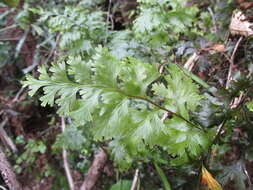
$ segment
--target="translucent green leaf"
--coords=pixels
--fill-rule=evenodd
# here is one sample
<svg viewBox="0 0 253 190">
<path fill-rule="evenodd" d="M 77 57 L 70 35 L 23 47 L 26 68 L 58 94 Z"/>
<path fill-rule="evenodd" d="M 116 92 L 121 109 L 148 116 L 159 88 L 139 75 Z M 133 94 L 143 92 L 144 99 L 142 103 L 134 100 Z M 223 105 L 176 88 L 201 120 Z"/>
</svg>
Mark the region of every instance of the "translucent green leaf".
<svg viewBox="0 0 253 190">
<path fill-rule="evenodd" d="M 94 59 L 96 70 L 95 79 L 96 83 L 105 87 L 117 88 L 117 78 L 119 71 L 119 61 L 114 57 L 109 54 L 108 50 L 99 48 L 97 50 L 98 53 Z"/>
<path fill-rule="evenodd" d="M 186 119 L 189 120 L 189 111 L 194 111 L 199 104 L 200 104 L 200 101 L 203 97 L 199 95 L 199 93 L 198 86 L 187 76 L 175 65 L 171 64 L 169 68 L 169 74 L 165 76 L 165 78 L 167 82 L 167 87 L 163 84 L 154 84 L 152 89 L 154 90 L 155 95 L 164 98 L 166 107 L 170 110 L 180 114 L 181 115 Z"/>
</svg>

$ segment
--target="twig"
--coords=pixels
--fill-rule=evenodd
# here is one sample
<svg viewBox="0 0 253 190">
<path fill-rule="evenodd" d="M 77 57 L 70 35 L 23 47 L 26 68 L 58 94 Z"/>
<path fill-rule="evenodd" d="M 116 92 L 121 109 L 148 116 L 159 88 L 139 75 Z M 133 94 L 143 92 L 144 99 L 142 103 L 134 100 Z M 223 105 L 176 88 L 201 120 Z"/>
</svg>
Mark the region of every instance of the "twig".
<svg viewBox="0 0 253 190">
<path fill-rule="evenodd" d="M 212 144 L 215 144 L 219 138 L 219 137 L 221 134 L 225 125 L 226 121 L 225 119 L 218 127 L 218 128 L 216 132 L 216 134 L 212 142 Z"/>
<path fill-rule="evenodd" d="M 3 32 L 10 29 L 14 28 L 18 26 L 17 24 L 13 24 L 13 25 L 5 27 L 5 28 L 0 29 L 0 32 Z"/>
<path fill-rule="evenodd" d="M 0 147 L 0 172 L 4 180 L 4 181 L 9 188 L 11 190 L 21 190 L 23 189 L 19 182 L 18 181 L 16 176 L 11 166 L 6 157 L 4 152 L 3 151 L 1 145 Z"/>
<path fill-rule="evenodd" d="M 109 0 L 109 3 L 107 12 L 107 16 L 106 23 L 108 24 L 110 19 L 110 17 L 112 21 L 113 19 L 111 17 L 111 13 L 109 12 L 111 12 L 112 0 Z M 107 27 L 106 35 L 105 42 L 106 43 L 108 38 L 109 28 Z"/>
<path fill-rule="evenodd" d="M 21 50 L 25 42 L 30 31 L 30 29 L 27 29 L 24 33 L 22 37 L 20 39 L 16 47 L 16 51 L 14 57 L 17 58 L 18 57 Z"/>
<path fill-rule="evenodd" d="M 18 92 L 12 101 L 12 103 L 17 102 L 20 96 L 24 90 L 23 86 Z"/>
<path fill-rule="evenodd" d="M 69 185 L 70 190 L 74 190 L 74 184 L 70 169 L 67 156 L 67 152 L 65 148 L 63 146 L 62 153 L 63 161 L 64 163 L 64 167 L 67 178 Z M 61 119 L 61 127 L 63 133 L 65 130 L 65 120 L 62 116 Z"/>
<path fill-rule="evenodd" d="M 110 14 L 112 2 L 112 0 L 109 0 L 109 3 L 107 13 L 107 17 L 106 22 L 108 23 L 110 18 Z"/>
<path fill-rule="evenodd" d="M 6 38 L 4 39 L 0 38 L 0 41 L 18 41 L 20 39 L 18 38 Z"/>
<path fill-rule="evenodd" d="M 243 166 L 243 170 L 248 179 L 249 187 L 249 189 L 252 189 L 252 185 L 251 178 L 249 174 L 245 165 L 244 163 Z"/>
<path fill-rule="evenodd" d="M 49 38 L 45 40 L 41 43 L 37 45 L 36 44 L 36 48 L 33 56 L 33 61 L 32 65 L 29 66 L 23 69 L 22 70 L 23 73 L 26 74 L 33 70 L 39 63 L 39 56 L 40 52 L 39 51 L 42 46 L 48 43 L 51 39 L 52 38 Z"/>
<path fill-rule="evenodd" d="M 232 80 L 232 76 L 231 78 L 233 68 L 234 66 L 234 61 L 235 55 L 241 41 L 242 41 L 243 37 L 241 36 L 237 42 L 233 51 L 232 55 L 230 59 L 230 65 L 228 74 L 227 78 L 226 87 L 227 89 L 229 85 Z"/>
<path fill-rule="evenodd" d="M 108 156 L 104 149 L 100 149 L 100 151 L 96 154 L 93 162 L 90 168 L 89 169 L 88 173 L 80 189 L 81 190 L 92 190 L 95 185 L 101 174 L 101 171 L 104 167 L 107 161 L 108 157 Z"/>
<path fill-rule="evenodd" d="M 0 185 L 0 189 L 3 190 L 8 190 L 6 188 Z"/>
<path fill-rule="evenodd" d="M 135 190 L 137 185 L 139 172 L 139 169 L 136 169 L 135 171 L 135 175 L 133 180 L 132 185 L 130 190 Z"/>
<path fill-rule="evenodd" d="M 15 154 L 17 151 L 17 149 L 15 145 L 11 139 L 7 134 L 5 130 L 4 131 L 4 126 L 7 124 L 8 120 L 8 118 L 5 118 L 0 124 L 0 138 L 3 143 L 5 143 Z"/>
<path fill-rule="evenodd" d="M 48 56 L 48 57 L 45 62 L 47 64 L 51 57 L 55 52 L 55 51 L 58 46 L 60 39 L 60 35 L 59 33 L 56 37 L 56 40 L 52 47 L 52 48 Z"/>
<path fill-rule="evenodd" d="M 184 68 L 188 70 L 188 71 L 192 71 L 193 68 L 196 62 L 199 58 L 199 56 L 195 51 L 195 54 L 194 52 L 186 62 L 184 65 Z"/>
<path fill-rule="evenodd" d="M 231 103 L 230 106 L 231 109 L 236 108 L 240 103 L 244 94 L 242 91 L 237 99 L 237 97 L 235 98 L 234 99 Z"/>
</svg>

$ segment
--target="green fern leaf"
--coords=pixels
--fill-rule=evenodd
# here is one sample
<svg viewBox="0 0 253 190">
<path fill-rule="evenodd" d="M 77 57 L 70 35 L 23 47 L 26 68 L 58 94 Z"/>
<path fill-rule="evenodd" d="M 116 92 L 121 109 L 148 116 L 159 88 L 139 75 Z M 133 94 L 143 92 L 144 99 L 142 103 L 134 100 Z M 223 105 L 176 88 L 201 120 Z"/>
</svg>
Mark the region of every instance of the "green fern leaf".
<svg viewBox="0 0 253 190">
<path fill-rule="evenodd" d="M 209 144 L 208 134 L 206 134 L 189 121 L 189 112 L 194 111 L 202 98 L 199 94 L 198 88 L 176 65 L 171 65 L 168 70 L 169 74 L 164 77 L 166 83 L 159 83 L 155 81 L 161 77 L 155 66 L 150 64 L 144 63 L 133 58 L 127 58 L 123 60 L 119 60 L 112 56 L 107 49 L 99 48 L 96 49 L 97 52 L 90 62 L 85 62 L 79 57 L 70 57 L 67 61 L 67 65 L 61 63 L 52 65 L 48 73 L 44 67 L 40 67 L 40 75 L 38 80 L 28 76 L 24 84 L 29 87 L 33 95 L 41 87 L 45 95 L 41 97 L 42 105 L 52 105 L 55 103 L 59 106 L 58 113 L 73 118 L 75 123 L 79 125 L 83 125 L 87 122 L 91 122 L 94 139 L 99 140 L 112 140 L 111 144 L 112 150 L 116 160 L 120 163 L 122 157 L 126 157 L 126 163 L 129 163 L 134 158 L 147 153 L 146 147 L 160 146 L 166 148 L 170 154 L 178 156 L 177 162 L 181 163 L 188 160 L 188 150 L 191 150 L 190 156 L 197 157 Z M 178 113 L 164 123 L 160 120 L 166 112 L 167 109 Z M 159 98 L 163 100 L 163 103 L 155 101 Z M 154 93 L 151 92 L 151 86 Z"/>
</svg>

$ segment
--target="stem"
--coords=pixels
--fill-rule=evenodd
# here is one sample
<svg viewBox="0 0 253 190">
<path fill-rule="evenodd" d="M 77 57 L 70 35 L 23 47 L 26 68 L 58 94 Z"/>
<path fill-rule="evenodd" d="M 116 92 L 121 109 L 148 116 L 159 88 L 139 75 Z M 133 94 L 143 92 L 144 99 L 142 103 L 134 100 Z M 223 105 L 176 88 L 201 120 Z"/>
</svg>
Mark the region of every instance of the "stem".
<svg viewBox="0 0 253 190">
<path fill-rule="evenodd" d="M 198 129 L 202 130 L 203 129 L 199 127 L 194 124 L 180 115 L 167 109 L 167 108 L 161 106 L 155 102 L 154 102 L 151 100 L 147 98 L 139 96 L 136 96 L 124 94 L 125 95 L 131 98 L 140 99 L 146 101 L 162 110 L 166 111 L 169 115 L 167 116 L 170 117 L 175 116 L 185 121 L 192 126 Z"/>
<path fill-rule="evenodd" d="M 216 135 L 213 140 L 212 145 L 216 143 L 217 142 L 224 127 L 227 120 L 225 119 L 220 125 L 216 134 Z"/>
<path fill-rule="evenodd" d="M 115 92 L 119 93 L 130 98 L 138 99 L 143 100 L 157 107 L 162 110 L 166 111 L 168 113 L 168 117 L 176 116 L 177 117 L 183 120 L 192 126 L 200 130 L 202 130 L 204 129 L 196 125 L 190 121 L 186 119 L 180 115 L 179 114 L 167 109 L 168 108 L 163 107 L 157 103 L 145 97 L 133 95 L 128 94 L 119 89 L 113 88 L 109 88 L 104 86 L 94 85 L 79 85 L 76 83 L 68 83 L 65 85 L 81 88 L 94 88 L 103 89 L 104 91 Z"/>
<path fill-rule="evenodd" d="M 222 120 L 224 121 L 219 125 L 218 130 L 208 150 L 207 155 L 203 160 L 204 164 L 205 162 L 207 166 L 211 161 L 209 160 L 211 160 L 212 148 L 214 144 L 216 144 L 219 138 L 224 127 L 226 122 L 227 122 L 227 119 L 224 119 L 226 120 Z"/>
<path fill-rule="evenodd" d="M 107 28 L 106 33 L 105 43 L 107 43 L 109 30 L 109 26 L 110 14 L 111 14 L 110 11 L 111 13 L 112 0 L 109 0 L 109 3 L 107 13 L 106 23 L 108 24 Z"/>
</svg>

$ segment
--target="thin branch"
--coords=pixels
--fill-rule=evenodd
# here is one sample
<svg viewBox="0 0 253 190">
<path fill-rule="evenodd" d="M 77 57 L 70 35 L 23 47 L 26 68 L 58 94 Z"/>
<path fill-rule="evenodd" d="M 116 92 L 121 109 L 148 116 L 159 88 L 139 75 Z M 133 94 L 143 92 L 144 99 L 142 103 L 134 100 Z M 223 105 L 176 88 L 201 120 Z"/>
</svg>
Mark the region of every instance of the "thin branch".
<svg viewBox="0 0 253 190">
<path fill-rule="evenodd" d="M 0 147 L 0 173 L 3 178 L 5 183 L 9 188 L 11 190 L 21 190 L 23 189 L 21 185 L 18 181 L 16 176 L 12 168 L 5 155 L 4 150 L 3 152 L 1 145 Z"/>
<path fill-rule="evenodd" d="M 62 155 L 64 164 L 64 167 L 67 178 L 69 185 L 70 190 L 74 190 L 75 189 L 74 186 L 73 177 L 72 179 L 71 171 L 69 165 L 67 155 L 68 157 L 66 149 L 63 147 L 62 151 Z M 61 119 L 61 127 L 63 133 L 65 130 L 65 120 L 62 116 Z"/>
<path fill-rule="evenodd" d="M 17 149 L 11 138 L 9 137 L 4 129 L 4 127 L 7 123 L 8 122 L 8 118 L 5 118 L 0 124 L 0 137 L 1 141 L 5 144 L 15 153 L 17 153 Z"/>
<path fill-rule="evenodd" d="M 0 32 L 5 32 L 7 30 L 12 29 L 18 26 L 17 24 L 13 24 L 13 25 L 5 27 L 5 28 L 0 29 Z"/>
<path fill-rule="evenodd" d="M 237 42 L 233 51 L 232 55 L 230 59 L 230 65 L 228 74 L 227 78 L 226 87 L 227 89 L 229 85 L 232 80 L 232 76 L 231 78 L 233 67 L 234 69 L 234 61 L 235 55 L 241 41 L 242 41 L 243 37 L 241 36 Z"/>
<path fill-rule="evenodd" d="M 195 64 L 199 58 L 199 56 L 196 52 L 192 54 L 188 59 L 184 65 L 184 68 L 188 70 L 188 71 L 192 71 L 193 68 Z"/>
<path fill-rule="evenodd" d="M 251 178 L 249 174 L 245 165 L 244 163 L 243 165 L 243 170 L 245 174 L 247 177 L 249 185 L 249 189 L 252 189 L 252 185 Z"/>
<path fill-rule="evenodd" d="M 108 156 L 105 150 L 101 148 L 99 152 L 96 154 L 92 164 L 90 168 L 89 169 L 87 176 L 86 176 L 84 181 L 80 189 L 81 190 L 92 190 L 94 187 L 101 174 L 101 172 L 105 165 L 108 159 Z"/>
<path fill-rule="evenodd" d="M 112 0 L 109 0 L 109 3 L 107 12 L 107 16 L 106 23 L 108 24 L 110 20 L 110 17 L 112 21 L 113 19 L 111 17 L 111 13 Z M 108 38 L 109 28 L 107 27 L 106 35 L 105 42 L 106 43 Z"/>
<path fill-rule="evenodd" d="M 12 99 L 12 103 L 17 102 L 21 94 L 22 94 L 24 90 L 23 86 L 17 93 L 13 100 Z"/>
<path fill-rule="evenodd" d="M 0 189 L 3 190 L 8 190 L 6 188 L 0 185 Z"/>
<path fill-rule="evenodd" d="M 35 49 L 33 57 L 33 61 L 32 65 L 29 66 L 23 69 L 22 70 L 23 73 L 26 74 L 30 72 L 38 65 L 39 65 L 40 60 L 39 59 L 40 52 L 39 52 L 41 47 L 48 43 L 52 38 L 49 38 L 45 40 L 44 41 L 37 45 L 36 44 L 36 49 Z"/>
<path fill-rule="evenodd" d="M 30 29 L 29 29 L 25 30 L 25 31 L 23 35 L 20 39 L 18 43 L 17 42 L 16 51 L 14 57 L 17 58 L 18 57 L 21 50 L 27 38 L 30 31 Z"/>
<path fill-rule="evenodd" d="M 137 185 L 139 172 L 139 169 L 136 169 L 135 171 L 135 175 L 133 180 L 132 185 L 130 190 L 135 190 Z"/>
<path fill-rule="evenodd" d="M 237 42 L 235 46 L 234 50 L 231 57 L 232 62 L 234 62 L 235 54 L 239 46 L 239 45 L 243 38 L 243 36 L 241 36 Z"/>
<path fill-rule="evenodd" d="M 231 103 L 230 106 L 231 109 L 236 108 L 241 102 L 244 94 L 242 91 L 237 99 L 237 97 L 235 98 L 234 99 Z"/>
<path fill-rule="evenodd" d="M 217 143 L 218 140 L 222 132 L 224 127 L 225 127 L 225 124 L 227 120 L 224 120 L 218 127 L 218 128 L 216 132 L 216 134 L 212 142 L 212 145 Z"/>
<path fill-rule="evenodd" d="M 52 48 L 45 62 L 47 64 L 52 56 L 53 54 L 55 57 L 54 53 L 55 55 L 56 49 L 58 46 L 60 39 L 60 38 L 61 37 L 59 33 L 56 37 L 56 40 L 52 47 Z"/>
<path fill-rule="evenodd" d="M 3 38 L 5 39 L 1 38 L 0 37 L 0 41 L 17 41 L 21 38 Z"/>
</svg>

